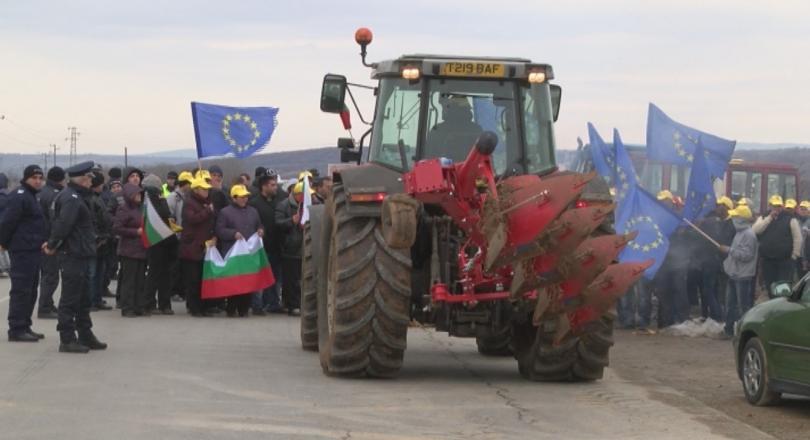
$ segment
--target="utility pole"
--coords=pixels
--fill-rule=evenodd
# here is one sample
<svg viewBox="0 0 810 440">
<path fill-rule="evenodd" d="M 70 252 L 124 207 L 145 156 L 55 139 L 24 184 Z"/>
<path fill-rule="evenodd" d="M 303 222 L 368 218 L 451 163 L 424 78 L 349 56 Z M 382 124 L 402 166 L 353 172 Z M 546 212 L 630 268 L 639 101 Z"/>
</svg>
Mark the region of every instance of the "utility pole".
<svg viewBox="0 0 810 440">
<path fill-rule="evenodd" d="M 47 174 L 48 168 L 48 154 L 47 152 L 43 152 L 42 154 L 44 163 L 44 170 Z"/>
<path fill-rule="evenodd" d="M 80 134 L 77 130 L 77 127 L 73 126 L 67 128 L 69 132 L 69 140 L 70 144 L 69 157 L 69 165 L 72 166 L 77 156 L 77 139 Z"/>
<path fill-rule="evenodd" d="M 128 167 L 128 151 L 127 147 L 124 147 L 124 166 L 125 168 Z"/>
<path fill-rule="evenodd" d="M 49 146 L 53 153 L 53 157 L 52 166 L 56 166 L 56 151 L 58 148 L 56 144 L 50 144 Z"/>
</svg>

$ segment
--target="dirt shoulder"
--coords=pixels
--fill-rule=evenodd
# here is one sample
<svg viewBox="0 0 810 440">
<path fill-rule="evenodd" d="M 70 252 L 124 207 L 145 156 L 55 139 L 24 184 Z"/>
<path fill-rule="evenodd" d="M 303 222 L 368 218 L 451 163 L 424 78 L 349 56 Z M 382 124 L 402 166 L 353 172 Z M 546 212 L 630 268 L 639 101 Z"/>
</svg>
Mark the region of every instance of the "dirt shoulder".
<svg viewBox="0 0 810 440">
<path fill-rule="evenodd" d="M 792 440 L 807 439 L 810 431 L 810 399 L 787 397 L 780 405 L 773 407 L 755 407 L 748 404 L 744 397 L 741 385 L 735 371 L 731 341 L 657 335 L 651 336 L 637 335 L 630 331 L 616 330 L 616 343 L 611 352 L 611 368 L 624 379 L 642 383 L 657 382 L 673 388 L 715 409 L 778 438 Z"/>
</svg>

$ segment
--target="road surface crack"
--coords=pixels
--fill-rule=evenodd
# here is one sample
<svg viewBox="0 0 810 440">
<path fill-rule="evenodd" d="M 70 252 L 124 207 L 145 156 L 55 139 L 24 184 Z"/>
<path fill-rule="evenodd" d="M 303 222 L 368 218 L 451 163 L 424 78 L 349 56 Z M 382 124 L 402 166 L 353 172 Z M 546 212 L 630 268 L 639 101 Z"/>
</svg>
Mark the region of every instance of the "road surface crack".
<svg viewBox="0 0 810 440">
<path fill-rule="evenodd" d="M 516 411 L 518 422 L 527 424 L 531 426 L 535 426 L 538 420 L 530 416 L 531 411 L 518 403 L 516 399 L 511 396 L 508 389 L 500 386 L 496 385 L 480 373 L 473 369 L 468 362 L 463 359 L 459 354 L 455 352 L 445 343 L 437 339 L 431 331 L 422 327 L 422 330 L 427 334 L 430 339 L 438 344 L 473 377 L 480 380 L 484 384 L 495 391 L 495 395 L 503 401 L 504 405 Z"/>
</svg>

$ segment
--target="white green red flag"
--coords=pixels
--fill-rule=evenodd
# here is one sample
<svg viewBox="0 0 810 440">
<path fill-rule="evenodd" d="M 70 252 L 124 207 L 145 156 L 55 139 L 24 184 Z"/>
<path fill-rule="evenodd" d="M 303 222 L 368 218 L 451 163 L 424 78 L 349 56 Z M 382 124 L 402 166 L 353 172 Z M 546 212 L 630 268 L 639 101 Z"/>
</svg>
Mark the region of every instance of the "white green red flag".
<svg viewBox="0 0 810 440">
<path fill-rule="evenodd" d="M 141 236 L 144 247 L 148 248 L 175 234 L 171 227 L 159 216 L 148 195 L 144 195 L 143 214 L 143 224 Z"/>
<path fill-rule="evenodd" d="M 308 177 L 304 177 L 303 182 L 303 192 L 302 211 L 299 223 L 303 226 L 309 221 L 310 217 L 310 208 L 312 204 L 312 200 L 311 189 Z"/>
<path fill-rule="evenodd" d="M 203 276 L 201 294 L 202 299 L 212 299 L 244 294 L 250 294 L 264 289 L 274 284 L 275 280 L 263 246 L 262 240 L 257 234 L 253 234 L 248 240 L 240 239 L 231 247 L 223 259 L 216 246 L 210 246 L 206 253 L 203 266 Z"/>
</svg>

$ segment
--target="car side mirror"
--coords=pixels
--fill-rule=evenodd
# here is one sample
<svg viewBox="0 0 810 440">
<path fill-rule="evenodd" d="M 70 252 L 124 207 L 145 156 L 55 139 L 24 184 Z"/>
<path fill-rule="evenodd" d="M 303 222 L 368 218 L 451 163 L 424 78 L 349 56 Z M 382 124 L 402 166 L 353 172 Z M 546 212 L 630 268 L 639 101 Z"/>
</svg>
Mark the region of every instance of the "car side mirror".
<svg viewBox="0 0 810 440">
<path fill-rule="evenodd" d="M 778 281 L 771 284 L 770 291 L 772 297 L 791 297 L 793 292 L 791 285 L 787 282 L 782 281 Z"/>
<path fill-rule="evenodd" d="M 332 74 L 326 74 L 323 80 L 320 104 L 321 111 L 328 113 L 341 113 L 344 108 L 344 103 L 347 87 L 347 80 L 345 76 Z"/>
<path fill-rule="evenodd" d="M 550 86 L 552 109 L 553 119 L 555 123 L 558 118 L 560 109 L 562 89 L 559 85 L 551 84 Z"/>
</svg>

